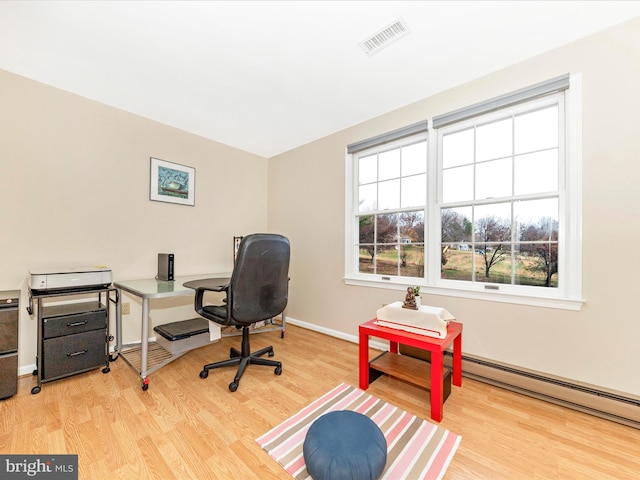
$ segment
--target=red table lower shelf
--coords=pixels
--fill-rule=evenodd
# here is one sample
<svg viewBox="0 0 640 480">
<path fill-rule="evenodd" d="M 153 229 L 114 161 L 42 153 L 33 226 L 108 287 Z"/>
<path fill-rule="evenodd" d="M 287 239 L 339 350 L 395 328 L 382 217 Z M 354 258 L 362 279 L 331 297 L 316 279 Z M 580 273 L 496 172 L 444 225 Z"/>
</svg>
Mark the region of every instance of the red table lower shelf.
<svg viewBox="0 0 640 480">
<path fill-rule="evenodd" d="M 458 322 L 450 322 L 447 329 L 447 336 L 441 339 L 413 333 L 402 330 L 380 326 L 375 323 L 377 319 L 373 319 L 359 326 L 359 385 L 361 389 L 366 390 L 370 382 L 369 337 L 376 337 L 390 341 L 390 352 L 382 358 L 384 365 L 394 369 L 403 355 L 398 355 L 398 344 L 406 345 L 430 352 L 430 380 L 429 384 L 430 394 L 431 418 L 436 421 L 441 421 L 443 417 L 444 389 L 444 351 L 453 344 L 452 384 L 456 386 L 461 386 L 462 348 L 462 324 Z M 406 374 L 399 376 L 403 379 L 426 387 L 426 384 L 414 375 L 421 373 L 419 369 L 414 370 L 409 366 Z M 410 361 L 415 359 L 406 359 Z"/>
</svg>

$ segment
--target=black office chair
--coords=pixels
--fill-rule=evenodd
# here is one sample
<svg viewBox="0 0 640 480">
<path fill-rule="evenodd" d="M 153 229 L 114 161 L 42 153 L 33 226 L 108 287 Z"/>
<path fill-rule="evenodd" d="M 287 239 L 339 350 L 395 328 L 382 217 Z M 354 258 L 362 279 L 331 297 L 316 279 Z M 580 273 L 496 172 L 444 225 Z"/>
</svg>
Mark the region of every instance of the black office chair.
<svg viewBox="0 0 640 480">
<path fill-rule="evenodd" d="M 223 326 L 235 326 L 242 329 L 242 345 L 240 351 L 232 347 L 230 353 L 230 359 L 205 365 L 199 376 L 205 379 L 211 369 L 234 365 L 239 365 L 235 378 L 228 388 L 233 392 L 237 390 L 239 382 L 248 364 L 266 365 L 275 367 L 275 374 L 280 375 L 282 371 L 282 362 L 260 358 L 267 353 L 271 358 L 274 354 L 272 345 L 251 354 L 249 337 L 251 324 L 270 319 L 284 312 L 288 299 L 288 273 L 290 257 L 290 244 L 285 236 L 274 234 L 253 234 L 244 237 L 240 244 L 229 284 L 213 288 L 207 287 L 197 287 L 195 298 L 195 309 L 198 314 Z M 203 305 L 206 291 L 226 292 L 226 297 L 223 305 Z"/>
</svg>

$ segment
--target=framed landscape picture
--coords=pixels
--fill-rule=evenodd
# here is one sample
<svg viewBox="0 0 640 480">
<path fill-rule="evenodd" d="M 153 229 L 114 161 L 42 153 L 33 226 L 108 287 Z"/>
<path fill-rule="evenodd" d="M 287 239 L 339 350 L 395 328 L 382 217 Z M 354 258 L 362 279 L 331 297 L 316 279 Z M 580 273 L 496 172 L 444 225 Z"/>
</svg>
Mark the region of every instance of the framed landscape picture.
<svg viewBox="0 0 640 480">
<path fill-rule="evenodd" d="M 174 163 L 151 157 L 150 186 L 150 200 L 195 206 L 195 169 L 190 167 Z"/>
</svg>

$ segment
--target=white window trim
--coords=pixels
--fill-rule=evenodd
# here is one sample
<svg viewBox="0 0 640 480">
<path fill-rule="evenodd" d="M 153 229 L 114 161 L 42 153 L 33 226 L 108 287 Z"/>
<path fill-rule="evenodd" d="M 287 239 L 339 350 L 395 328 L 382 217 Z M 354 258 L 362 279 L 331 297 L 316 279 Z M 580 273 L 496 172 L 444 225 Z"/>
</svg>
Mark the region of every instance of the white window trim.
<svg viewBox="0 0 640 480">
<path fill-rule="evenodd" d="M 345 284 L 402 291 L 411 285 L 419 285 L 423 295 L 436 295 L 578 311 L 586 301 L 582 298 L 582 108 L 582 80 L 580 74 L 570 74 L 570 86 L 565 92 L 565 110 L 566 148 L 565 169 L 567 202 L 562 210 L 567 217 L 560 224 L 567 227 L 563 269 L 573 273 L 566 276 L 566 286 L 561 290 L 518 287 L 516 291 L 486 291 L 483 284 L 474 286 L 468 283 L 436 279 L 433 266 L 440 264 L 439 250 L 428 246 L 440 244 L 440 229 L 434 219 L 439 218 L 437 192 L 440 187 L 433 179 L 437 179 L 437 132 L 430 127 L 428 133 L 428 166 L 427 175 L 429 179 L 425 247 L 427 266 L 424 278 L 387 277 L 382 275 L 358 274 L 353 248 L 355 236 L 353 218 L 354 194 L 354 155 L 346 152 L 345 171 L 345 213 Z M 433 126 L 430 119 L 429 127 Z"/>
</svg>

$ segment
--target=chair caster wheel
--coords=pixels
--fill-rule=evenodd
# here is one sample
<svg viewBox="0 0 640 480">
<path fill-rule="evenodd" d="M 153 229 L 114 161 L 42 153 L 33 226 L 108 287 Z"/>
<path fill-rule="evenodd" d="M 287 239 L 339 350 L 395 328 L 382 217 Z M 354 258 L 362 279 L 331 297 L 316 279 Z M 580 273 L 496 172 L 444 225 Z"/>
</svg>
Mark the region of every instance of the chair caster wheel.
<svg viewBox="0 0 640 480">
<path fill-rule="evenodd" d="M 237 390 L 238 386 L 239 385 L 235 382 L 233 382 L 229 384 L 229 389 L 231 392 L 235 392 Z"/>
<path fill-rule="evenodd" d="M 41 391 L 41 387 L 40 386 L 36 386 L 31 389 L 31 394 L 37 394 Z"/>
<path fill-rule="evenodd" d="M 206 379 L 208 376 L 208 370 L 202 370 L 199 375 L 201 377 L 199 378 Z"/>
<path fill-rule="evenodd" d="M 149 384 L 147 383 L 143 383 L 141 387 L 143 391 L 147 391 L 149 387 Z"/>
<path fill-rule="evenodd" d="M 282 371 L 282 367 L 281 366 L 277 366 L 279 367 L 276 367 L 274 371 L 275 375 L 281 375 Z"/>
<path fill-rule="evenodd" d="M 268 357 L 272 357 L 274 356 L 274 352 L 273 351 L 269 351 L 268 353 Z"/>
<path fill-rule="evenodd" d="M 110 372 L 110 367 L 106 367 L 102 369 L 102 373 L 105 374 Z"/>
</svg>

